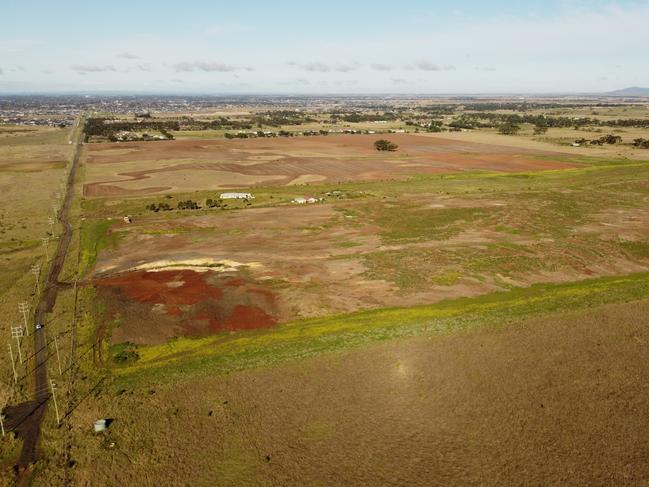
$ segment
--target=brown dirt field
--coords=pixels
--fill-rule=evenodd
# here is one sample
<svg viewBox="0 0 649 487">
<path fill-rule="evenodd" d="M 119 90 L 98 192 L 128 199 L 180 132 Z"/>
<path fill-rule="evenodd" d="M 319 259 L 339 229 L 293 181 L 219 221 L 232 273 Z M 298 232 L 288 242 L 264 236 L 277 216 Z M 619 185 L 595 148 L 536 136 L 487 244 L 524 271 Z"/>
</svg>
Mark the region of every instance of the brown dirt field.
<svg viewBox="0 0 649 487">
<path fill-rule="evenodd" d="M 77 485 L 210 486 L 325 486 L 571 485 L 646 485 L 649 481 L 649 417 L 649 301 L 605 307 L 440 337 L 407 339 L 356 350 L 310 358 L 269 368 L 202 377 L 164 384 L 147 384 L 116 396 L 109 392 L 90 398 L 74 412 L 72 457 L 77 463 L 72 471 Z M 88 435 L 94 419 L 108 416 L 116 419 L 106 437 Z M 114 440 L 113 450 L 103 446 Z"/>
<path fill-rule="evenodd" d="M 261 285 L 235 275 L 220 275 L 209 272 L 197 272 L 189 270 L 149 271 L 135 271 L 97 280 L 93 283 L 98 287 L 100 298 L 107 306 L 106 322 L 118 320 L 118 325 L 112 332 L 111 339 L 112 343 L 128 342 L 138 344 L 164 343 L 167 339 L 179 336 L 194 336 L 229 331 L 270 327 L 277 323 L 281 312 L 274 293 Z"/>
<path fill-rule="evenodd" d="M 130 271 L 145 263 L 158 267 L 157 263 L 194 261 L 200 265 L 215 261 L 233 260 L 243 265 L 247 276 L 253 281 L 273 290 L 282 308 L 281 314 L 267 313 L 281 321 L 381 307 L 429 304 L 443 299 L 478 295 L 499 290 L 508 285 L 523 286 L 543 282 L 564 282 L 592 277 L 646 271 L 647 261 L 622 253 L 614 247 L 619 238 L 643 242 L 647 237 L 646 212 L 639 208 L 617 209 L 595 214 L 592 222 L 576 228 L 570 243 L 548 239 L 542 242 L 534 235 L 497 232 L 494 224 L 463 223 L 461 233 L 442 239 L 428 239 L 412 242 L 383 242 L 378 224 L 359 218 L 348 219 L 333 203 L 306 206 L 252 208 L 240 211 L 224 211 L 170 220 L 163 215 L 149 215 L 130 224 L 116 223 L 111 231 L 119 235 L 119 245 L 105 248 L 98 257 L 94 276 L 101 278 Z M 490 196 L 456 197 L 433 194 L 417 194 L 412 199 L 424 208 L 492 208 L 504 213 L 522 209 L 520 201 Z M 510 265 L 497 246 L 503 242 L 507 245 L 517 245 L 529 255 L 543 259 L 556 259 L 556 267 Z M 427 276 L 444 273 L 446 258 L 465 259 L 449 269 L 458 269 L 458 278 L 447 283 L 425 279 L 408 288 L 399 287 L 398 272 Z M 402 259 L 390 262 L 388 256 L 379 271 L 372 272 L 365 255 L 386 251 Z M 482 270 L 472 270 L 468 262 L 483 263 L 482 258 L 499 258 Z M 344 208 L 353 209 L 365 205 L 363 201 L 344 201 Z M 592 255 L 590 248 L 598 249 L 599 257 Z"/>
<path fill-rule="evenodd" d="M 156 143 L 92 144 L 86 146 L 87 175 L 84 193 L 87 197 L 144 194 L 169 190 L 212 189 L 261 185 L 280 185 L 299 184 L 310 181 L 333 182 L 403 178 L 412 174 L 425 174 L 471 170 L 487 170 L 511 172 L 568 168 L 572 165 L 537 157 L 558 155 L 553 152 L 403 134 L 393 134 L 388 137 L 401 147 L 394 153 L 380 153 L 373 149 L 373 142 L 379 137 L 375 135 L 314 137 L 310 138 L 189 141 L 181 140 Z"/>
</svg>

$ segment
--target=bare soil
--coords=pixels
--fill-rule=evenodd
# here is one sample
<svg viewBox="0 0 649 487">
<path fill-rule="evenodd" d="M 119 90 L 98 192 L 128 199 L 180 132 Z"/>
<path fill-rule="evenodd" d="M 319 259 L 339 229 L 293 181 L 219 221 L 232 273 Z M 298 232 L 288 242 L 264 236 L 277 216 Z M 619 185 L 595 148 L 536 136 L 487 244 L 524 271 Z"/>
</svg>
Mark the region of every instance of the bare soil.
<svg viewBox="0 0 649 487">
<path fill-rule="evenodd" d="M 157 344 L 178 336 L 199 336 L 217 332 L 270 327 L 277 323 L 282 313 L 275 294 L 269 289 L 244 277 L 186 270 L 170 270 L 166 271 L 136 271 L 117 275 L 95 281 L 101 300 L 108 306 L 104 320 L 115 325 L 111 335 L 111 343 Z M 107 330 L 101 329 L 101 334 Z"/>
</svg>

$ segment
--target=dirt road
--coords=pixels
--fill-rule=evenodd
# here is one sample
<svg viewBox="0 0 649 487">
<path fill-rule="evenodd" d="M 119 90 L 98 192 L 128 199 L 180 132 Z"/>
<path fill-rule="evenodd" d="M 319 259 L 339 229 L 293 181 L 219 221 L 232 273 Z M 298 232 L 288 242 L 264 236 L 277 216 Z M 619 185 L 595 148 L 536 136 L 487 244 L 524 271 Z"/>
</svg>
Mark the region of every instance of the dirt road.
<svg viewBox="0 0 649 487">
<path fill-rule="evenodd" d="M 23 439 L 23 448 L 16 467 L 19 477 L 19 483 L 24 483 L 24 472 L 37 458 L 37 448 L 40 437 L 41 423 L 50 395 L 50 385 L 48 381 L 47 366 L 47 361 L 49 357 L 46 334 L 46 327 L 34 331 L 33 336 L 35 364 L 33 371 L 34 399 L 8 408 L 5 412 L 8 429 L 16 432 Z M 71 168 L 67 179 L 65 196 L 59 213 L 58 218 L 63 227 L 59 240 L 56 252 L 53 258 L 35 314 L 35 323 L 46 325 L 46 314 L 52 311 L 57 298 L 60 285 L 58 279 L 64 264 L 67 252 L 72 235 L 72 226 L 68 219 L 74 193 L 73 185 L 79 162 L 83 128 L 83 119 L 79 120 L 74 142 L 75 144 Z"/>
</svg>

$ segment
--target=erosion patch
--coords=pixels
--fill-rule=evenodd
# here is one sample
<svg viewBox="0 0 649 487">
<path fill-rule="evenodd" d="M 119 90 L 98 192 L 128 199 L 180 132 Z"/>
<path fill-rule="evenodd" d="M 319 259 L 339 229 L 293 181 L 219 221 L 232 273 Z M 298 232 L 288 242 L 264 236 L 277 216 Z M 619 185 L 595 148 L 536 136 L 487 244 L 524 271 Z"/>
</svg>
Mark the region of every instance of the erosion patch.
<svg viewBox="0 0 649 487">
<path fill-rule="evenodd" d="M 280 320 L 281 314 L 276 295 L 269 289 L 237 273 L 225 275 L 215 272 L 199 272 L 184 269 L 156 271 L 138 270 L 96 280 L 100 299 L 107 305 L 101 333 L 109 335 L 112 344 L 128 342 L 140 345 L 162 343 L 171 338 L 182 336 L 201 336 L 219 332 L 272 327 Z"/>
</svg>

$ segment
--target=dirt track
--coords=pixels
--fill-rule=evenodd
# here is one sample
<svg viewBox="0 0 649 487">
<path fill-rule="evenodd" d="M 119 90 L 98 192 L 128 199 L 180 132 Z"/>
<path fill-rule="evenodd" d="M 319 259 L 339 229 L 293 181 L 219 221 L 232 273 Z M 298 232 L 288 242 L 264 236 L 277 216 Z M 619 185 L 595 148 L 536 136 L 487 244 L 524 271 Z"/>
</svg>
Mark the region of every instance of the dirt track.
<svg viewBox="0 0 649 487">
<path fill-rule="evenodd" d="M 18 482 L 22 483 L 27 481 L 25 474 L 27 468 L 37 460 L 37 448 L 40 437 L 41 422 L 50 396 L 47 368 L 47 362 L 49 355 L 45 328 L 33 332 L 35 365 L 33 372 L 34 390 L 34 400 L 13 406 L 6 410 L 7 421 L 10 429 L 16 431 L 23 440 L 23 446 L 19 460 L 16 466 L 19 475 Z M 73 157 L 72 166 L 67 179 L 65 199 L 58 215 L 59 220 L 63 227 L 63 231 L 60 235 L 56 252 L 53 258 L 35 314 L 35 323 L 45 324 L 46 314 L 52 311 L 57 298 L 60 284 L 58 279 L 63 266 L 72 235 L 72 227 L 68 218 L 74 192 L 73 186 L 80 156 L 79 150 L 81 137 L 78 136 Z M 80 127 L 83 121 L 79 121 Z"/>
</svg>

